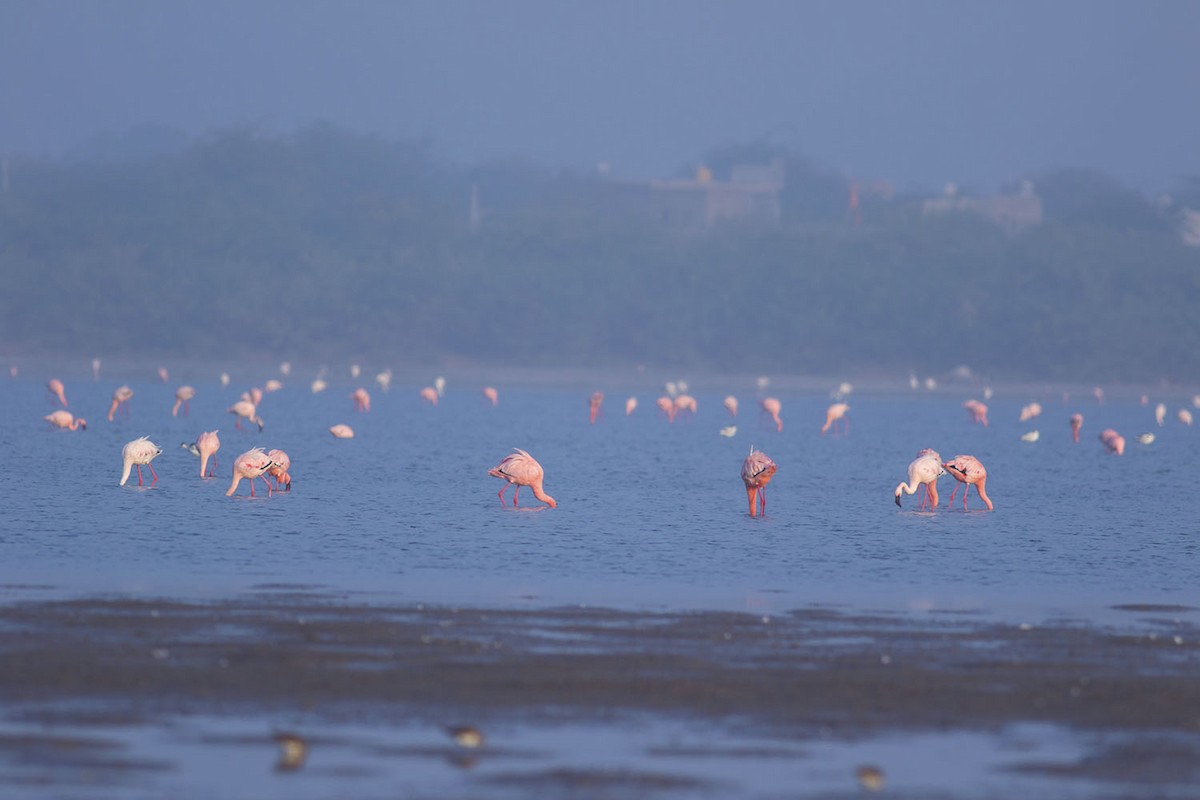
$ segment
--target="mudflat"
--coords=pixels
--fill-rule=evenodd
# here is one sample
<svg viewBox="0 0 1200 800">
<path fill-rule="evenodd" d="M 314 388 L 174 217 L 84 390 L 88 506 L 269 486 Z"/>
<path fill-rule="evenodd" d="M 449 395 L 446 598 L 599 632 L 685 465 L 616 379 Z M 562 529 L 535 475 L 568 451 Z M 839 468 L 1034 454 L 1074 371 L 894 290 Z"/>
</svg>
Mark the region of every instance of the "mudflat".
<svg viewBox="0 0 1200 800">
<path fill-rule="evenodd" d="M 468 722 L 484 731 L 549 719 L 603 722 L 623 713 L 696 720 L 726 732 L 753 728 L 757 737 L 784 743 L 861 740 L 886 733 L 985 732 L 1025 723 L 1048 724 L 1090 735 L 1091 748 L 1074 760 L 1045 763 L 1033 758 L 1013 770 L 1061 781 L 1086 780 L 1107 788 L 1103 796 L 1152 796 L 1200 782 L 1200 612 L 1188 607 L 1128 606 L 1128 627 L 1065 622 L 1029 626 L 997 622 L 984 615 L 890 614 L 810 606 L 781 614 L 625 611 L 601 608 L 472 608 L 383 604 L 297 587 L 272 586 L 234 599 L 209 602 L 117 598 L 29 601 L 0 606 L 0 692 L 5 724 L 24 726 L 21 733 L 0 733 L 0 763 L 15 768 L 49 756 L 61 764 L 64 749 L 33 746 L 27 725 L 40 724 L 52 740 L 56 726 L 151 725 L 166 718 L 292 713 L 334 725 L 365 719 L 441 726 Z M 605 788 L 595 774 L 546 766 L 523 774 L 520 790 L 552 794 L 583 791 L 583 796 L 681 796 L 704 792 L 704 786 L 676 774 Z M 11 770 L 0 770 L 0 787 L 19 785 Z M 78 757 L 100 758 L 84 747 Z"/>
</svg>

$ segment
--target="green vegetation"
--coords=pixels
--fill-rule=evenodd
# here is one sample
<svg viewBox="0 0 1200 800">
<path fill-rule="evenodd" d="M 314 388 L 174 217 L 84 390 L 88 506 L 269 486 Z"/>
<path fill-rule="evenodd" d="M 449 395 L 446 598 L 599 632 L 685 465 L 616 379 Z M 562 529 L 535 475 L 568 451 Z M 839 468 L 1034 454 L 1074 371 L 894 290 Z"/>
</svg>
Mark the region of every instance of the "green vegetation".
<svg viewBox="0 0 1200 800">
<path fill-rule="evenodd" d="M 263 138 L 241 131 L 219 133 L 172 153 L 117 161 L 10 162 L 8 191 L 0 197 L 0 348 L 72 354 L 268 354 L 272 357 L 376 355 L 403 363 L 453 359 L 503 364 L 570 365 L 651 364 L 719 369 L 837 373 L 866 370 L 941 372 L 961 363 L 993 375 L 1039 379 L 1193 379 L 1200 371 L 1200 251 L 1179 242 L 1175 205 L 1161 207 L 1098 173 L 1064 171 L 1035 179 L 1047 217 L 1043 223 L 1011 234 L 971 213 L 922 216 L 920 198 L 864 196 L 862 225 L 851 224 L 846 215 L 847 181 L 789 155 L 751 146 L 712 153 L 705 160 L 720 180 L 738 160 L 784 157 L 788 169 L 779 224 L 745 219 L 704 227 L 666 223 L 600 177 L 550 173 L 528 164 L 501 163 L 467 168 L 442 164 L 425 143 L 395 143 L 317 126 L 287 138 Z M 1179 197 L 1200 207 L 1200 178 L 1181 184 Z M 472 185 L 478 187 L 482 217 L 473 232 L 468 211 Z"/>
</svg>

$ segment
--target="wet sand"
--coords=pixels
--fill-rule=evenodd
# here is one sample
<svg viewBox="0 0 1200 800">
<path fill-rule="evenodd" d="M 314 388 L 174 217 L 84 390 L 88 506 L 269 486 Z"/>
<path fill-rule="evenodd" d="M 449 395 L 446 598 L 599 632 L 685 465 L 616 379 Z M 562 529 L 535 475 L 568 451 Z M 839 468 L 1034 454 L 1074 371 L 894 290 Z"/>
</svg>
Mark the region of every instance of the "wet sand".
<svg viewBox="0 0 1200 800">
<path fill-rule="evenodd" d="M 999 623 L 982 615 L 888 614 L 814 607 L 766 617 L 748 613 L 635 612 L 593 608 L 507 609 L 376 605 L 301 587 L 271 586 L 235 599 L 207 603 L 125 598 L 22 602 L 0 606 L 0 694 L 5 722 L 56 725 L 146 724 L 176 716 L 295 712 L 336 723 L 359 720 L 491 725 L 568 719 L 602 721 L 622 712 L 682 717 L 785 741 L 854 740 L 891 732 L 993 731 L 1018 723 L 1047 723 L 1076 731 L 1123 735 L 1119 746 L 1101 744 L 1073 763 L 1023 763 L 1020 771 L 1068 781 L 1081 777 L 1113 788 L 1106 796 L 1145 796 L 1200 781 L 1200 611 L 1182 607 L 1127 606 L 1130 626 L 1102 627 L 1073 621 L 1027 626 Z M 35 747 L 26 736 L 2 735 L 0 759 L 63 758 L 62 748 Z M 521 786 L 534 793 L 590 786 L 588 774 L 565 775 L 549 767 Z M 690 795 L 697 787 L 636 775 L 619 796 Z M 104 753 L 76 747 L 75 757 L 103 761 Z M 113 753 L 113 770 L 130 754 Z"/>
</svg>

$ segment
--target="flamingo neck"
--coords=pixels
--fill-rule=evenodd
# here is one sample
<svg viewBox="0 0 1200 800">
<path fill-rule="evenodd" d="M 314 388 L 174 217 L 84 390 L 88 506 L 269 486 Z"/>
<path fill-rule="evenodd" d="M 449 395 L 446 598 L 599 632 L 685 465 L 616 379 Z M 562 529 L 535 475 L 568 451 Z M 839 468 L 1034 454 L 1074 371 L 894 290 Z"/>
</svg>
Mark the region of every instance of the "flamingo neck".
<svg viewBox="0 0 1200 800">
<path fill-rule="evenodd" d="M 556 508 L 557 504 L 553 498 L 544 492 L 541 485 L 537 484 L 530 487 L 535 497 L 540 501 L 547 504 L 552 508 Z"/>
</svg>

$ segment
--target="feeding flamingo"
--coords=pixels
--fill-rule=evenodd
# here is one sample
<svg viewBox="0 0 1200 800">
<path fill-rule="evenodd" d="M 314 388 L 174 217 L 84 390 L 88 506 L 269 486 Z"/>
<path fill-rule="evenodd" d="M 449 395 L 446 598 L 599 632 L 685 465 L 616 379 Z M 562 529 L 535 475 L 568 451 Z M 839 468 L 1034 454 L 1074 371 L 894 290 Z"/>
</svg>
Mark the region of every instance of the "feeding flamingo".
<svg viewBox="0 0 1200 800">
<path fill-rule="evenodd" d="M 738 407 L 738 399 L 731 395 L 725 397 L 723 401 L 723 405 L 733 417 L 737 417 Z"/>
<path fill-rule="evenodd" d="M 76 418 L 68 411 L 59 409 L 44 417 L 44 419 L 53 426 L 62 429 L 68 429 L 72 431 L 79 429 L 86 430 L 87 426 L 86 420 L 82 418 Z"/>
<path fill-rule="evenodd" d="M 485 399 L 487 399 L 494 407 L 498 405 L 498 392 L 494 387 L 488 386 L 483 388 L 482 392 Z"/>
<path fill-rule="evenodd" d="M 781 407 L 781 403 L 777 398 L 771 397 L 766 397 L 761 402 L 761 406 L 763 410 L 771 416 L 777 427 L 777 431 L 782 431 L 783 425 L 780 415 Z"/>
<path fill-rule="evenodd" d="M 158 481 L 157 475 L 150 462 L 163 452 L 161 448 L 150 441 L 148 437 L 142 437 L 129 442 L 122 448 L 123 468 L 122 476 L 119 485 L 124 486 L 128 480 L 132 469 L 136 466 L 139 480 L 138 486 L 143 486 L 143 481 L 140 466 L 147 465 L 153 476 L 152 486 Z"/>
<path fill-rule="evenodd" d="M 349 426 L 344 424 L 338 424 L 329 428 L 330 433 L 336 438 L 342 438 L 346 439 L 355 437 L 353 429 Z"/>
<path fill-rule="evenodd" d="M 195 389 L 188 385 L 183 385 L 177 388 L 175 395 L 176 399 L 172 411 L 172 416 L 177 416 L 182 405 L 185 416 L 190 412 L 190 399 L 193 399 L 195 395 Z"/>
<path fill-rule="evenodd" d="M 371 399 L 368 391 L 364 388 L 359 387 L 350 396 L 354 403 L 357 411 L 362 412 L 369 412 Z"/>
<path fill-rule="evenodd" d="M 266 472 L 276 479 L 276 489 L 290 492 L 291 484 L 291 478 L 289 473 L 290 465 L 290 457 L 283 451 L 276 448 L 267 453 L 267 457 L 272 463 Z"/>
<path fill-rule="evenodd" d="M 749 505 L 749 512 L 751 517 L 756 517 L 756 500 L 761 508 L 760 514 L 765 516 L 765 487 L 770 481 L 777 470 L 777 465 L 764 452 L 755 450 L 752 444 L 749 455 L 744 460 L 741 471 L 741 476 L 746 488 Z"/>
<path fill-rule="evenodd" d="M 58 378 L 53 378 L 48 381 L 47 386 L 49 391 L 58 401 L 64 408 L 68 407 L 68 403 L 65 394 L 64 384 Z"/>
<path fill-rule="evenodd" d="M 1042 413 L 1041 403 L 1033 402 L 1024 406 L 1021 410 L 1019 416 L 1019 421 L 1023 422 L 1038 416 Z"/>
<path fill-rule="evenodd" d="M 940 461 L 940 457 L 935 451 L 925 450 L 908 466 L 908 483 L 902 482 L 895 488 L 895 504 L 901 508 L 901 493 L 910 494 L 916 493 L 920 487 L 924 486 L 926 490 L 926 497 L 920 501 L 919 510 L 924 508 L 927 500 L 931 509 L 936 509 L 938 504 L 937 479 L 946 472 Z"/>
<path fill-rule="evenodd" d="M 993 510 L 993 505 L 986 493 L 985 488 L 987 473 L 981 462 L 975 457 L 968 455 L 959 455 L 942 466 L 962 484 L 964 489 L 963 502 L 963 507 L 966 511 L 967 496 L 970 485 L 975 485 L 979 495 L 989 510 Z M 954 495 L 958 488 L 956 484 L 952 492 L 948 508 L 953 505 Z"/>
<path fill-rule="evenodd" d="M 541 465 L 525 451 L 514 447 L 514 452 L 508 455 L 496 466 L 488 470 L 488 474 L 507 481 L 498 494 L 503 506 L 504 504 L 504 492 L 510 484 L 514 486 L 513 507 L 517 508 L 519 489 L 523 486 L 528 486 L 538 500 L 545 503 L 551 508 L 556 508 L 556 501 L 543 490 L 544 471 Z"/>
<path fill-rule="evenodd" d="M 235 414 L 235 426 L 238 430 L 242 430 L 241 420 L 244 418 L 257 424 L 259 431 L 262 432 L 264 425 L 262 419 L 257 413 L 257 409 L 256 404 L 247 399 L 243 399 L 238 401 L 228 408 L 227 413 Z"/>
<path fill-rule="evenodd" d="M 268 497 L 273 492 L 269 482 L 263 476 L 273 465 L 270 459 L 261 447 L 255 447 L 239 456 L 235 460 L 233 466 L 231 487 L 226 491 L 226 496 L 233 496 L 241 480 L 245 478 L 249 480 L 251 489 L 251 496 L 255 497 L 254 478 L 262 478 L 268 490 Z"/>
<path fill-rule="evenodd" d="M 1083 423 L 1083 415 L 1080 413 L 1074 413 L 1070 419 L 1070 425 L 1074 442 L 1079 443 L 1079 432 Z"/>
<path fill-rule="evenodd" d="M 845 416 L 850 407 L 847 403 L 834 403 L 828 407 L 826 414 L 826 420 L 820 431 L 823 434 L 832 427 L 835 436 L 837 433 L 837 421 L 841 420 L 843 424 L 843 434 L 848 433 L 848 420 Z"/>
<path fill-rule="evenodd" d="M 971 416 L 972 422 L 988 427 L 988 422 L 987 418 L 988 408 L 986 404 L 974 399 L 970 399 L 962 404 Z"/>
<path fill-rule="evenodd" d="M 669 423 L 674 421 L 676 410 L 675 402 L 668 396 L 661 396 L 656 401 L 656 405 L 660 412 L 664 413 L 667 417 Z"/>
<path fill-rule="evenodd" d="M 422 400 L 434 406 L 438 406 L 438 400 L 439 396 L 437 390 L 433 387 L 425 387 L 420 390 L 420 396 Z"/>
<path fill-rule="evenodd" d="M 590 396 L 589 403 L 589 419 L 591 424 L 595 423 L 600 413 L 604 395 L 601 391 L 596 391 Z"/>
<path fill-rule="evenodd" d="M 630 396 L 632 397 L 627 398 L 625 405 L 625 412 L 627 416 L 631 415 L 637 407 L 638 401 L 636 397 Z"/>
<path fill-rule="evenodd" d="M 134 393 L 132 389 L 126 385 L 122 385 L 115 390 L 112 397 L 112 405 L 108 414 L 108 421 L 112 422 L 116 412 L 120 407 L 128 416 L 128 402 L 132 397 Z"/>
<path fill-rule="evenodd" d="M 678 416 L 686 412 L 693 416 L 697 413 L 697 403 L 694 397 L 688 394 L 681 394 L 674 399 L 675 415 Z"/>
<path fill-rule="evenodd" d="M 194 445 L 194 452 L 200 459 L 200 477 L 214 477 L 217 469 L 217 462 L 215 454 L 220 449 L 219 433 L 215 430 L 210 432 L 204 432 L 199 435 Z M 212 471 L 208 472 L 207 468 L 210 457 L 212 458 Z"/>
<path fill-rule="evenodd" d="M 1111 453 L 1118 455 L 1122 455 L 1125 448 L 1125 438 L 1111 428 L 1103 430 L 1099 435 L 1099 439 Z"/>
</svg>

